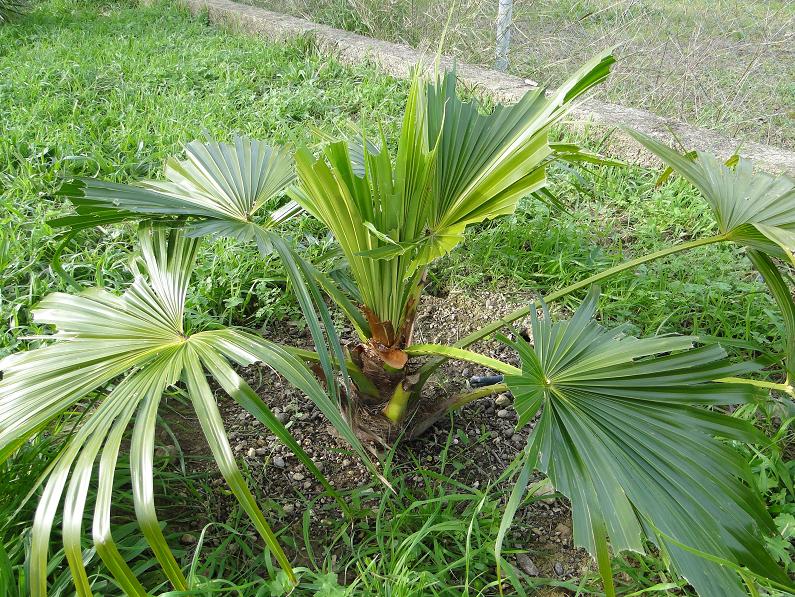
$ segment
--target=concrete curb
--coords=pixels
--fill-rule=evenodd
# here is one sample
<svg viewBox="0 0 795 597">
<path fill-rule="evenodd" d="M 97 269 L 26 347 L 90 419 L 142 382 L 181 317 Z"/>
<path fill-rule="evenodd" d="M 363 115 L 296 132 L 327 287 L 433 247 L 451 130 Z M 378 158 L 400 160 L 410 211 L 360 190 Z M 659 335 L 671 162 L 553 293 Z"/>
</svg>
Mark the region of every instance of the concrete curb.
<svg viewBox="0 0 795 597">
<path fill-rule="evenodd" d="M 207 9 L 210 22 L 228 26 L 233 29 L 275 40 L 280 40 L 307 35 L 313 36 L 322 52 L 329 52 L 345 63 L 357 64 L 372 60 L 382 71 L 397 78 L 407 78 L 411 67 L 421 62 L 427 64 L 429 60 L 426 54 L 409 46 L 382 41 L 287 15 L 227 0 L 178 0 L 194 13 Z M 761 167 L 772 172 L 783 172 L 795 176 L 795 152 L 773 146 L 731 138 L 710 130 L 694 127 L 641 110 L 589 99 L 572 112 L 572 118 L 610 128 L 625 124 L 671 145 L 675 135 L 687 149 L 697 148 L 726 158 L 739 147 L 743 156 L 753 160 Z M 535 86 L 524 79 L 496 71 L 457 62 L 458 77 L 464 85 L 481 92 L 499 102 L 515 102 Z M 654 162 L 645 150 L 627 136 L 620 133 L 611 138 L 610 151 L 624 159 L 645 163 Z M 451 66 L 452 60 L 444 57 L 442 65 Z"/>
</svg>

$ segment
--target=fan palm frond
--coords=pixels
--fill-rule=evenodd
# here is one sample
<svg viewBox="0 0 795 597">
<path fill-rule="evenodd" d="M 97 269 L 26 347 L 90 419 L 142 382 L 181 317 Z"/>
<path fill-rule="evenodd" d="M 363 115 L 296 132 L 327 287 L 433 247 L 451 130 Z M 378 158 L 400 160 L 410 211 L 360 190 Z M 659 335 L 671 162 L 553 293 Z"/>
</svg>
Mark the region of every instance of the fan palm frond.
<svg viewBox="0 0 795 597">
<path fill-rule="evenodd" d="M 550 98 L 541 90 L 529 93 L 513 106 L 499 106 L 486 115 L 477 101 L 463 101 L 457 93 L 455 72 L 427 83 L 416 72 L 412 82 L 394 164 L 386 148 L 386 140 L 363 137 L 359 144 L 340 141 L 327 144 L 318 159 L 305 148 L 295 154 L 300 187 L 291 189 L 291 196 L 330 229 L 342 247 L 365 305 L 372 315 L 371 328 L 382 326 L 392 331 L 384 338 L 391 344 L 417 300 L 419 282 L 425 267 L 460 243 L 467 225 L 514 212 L 518 199 L 540 189 L 545 183 L 545 167 L 553 153 L 547 138 L 550 127 L 567 113 L 574 100 L 608 75 L 614 57 L 605 53 L 590 61 Z M 561 145 L 562 153 L 575 160 L 587 157 Z"/>
<path fill-rule="evenodd" d="M 254 414 L 297 455 L 333 496 L 337 494 L 309 457 L 258 396 L 232 368 L 229 359 L 246 366 L 260 361 L 279 372 L 291 383 L 306 392 L 368 463 L 363 447 L 339 412 L 336 395 L 322 387 L 304 363 L 281 347 L 258 337 L 234 330 L 214 330 L 188 335 L 182 325 L 186 293 L 198 241 L 161 226 L 142 226 L 139 236 L 143 262 L 136 267 L 134 283 L 121 297 L 95 288 L 76 295 L 54 293 L 43 299 L 33 313 L 37 322 L 56 326 L 56 333 L 42 338 L 52 344 L 0 360 L 0 461 L 5 460 L 26 440 L 80 400 L 99 394 L 98 406 L 89 410 L 49 469 L 33 526 L 30 567 L 33 595 L 46 595 L 48 543 L 54 516 L 63 497 L 63 539 L 78 595 L 92 595 L 82 558 L 81 543 L 83 513 L 95 463 L 99 459 L 93 533 L 95 548 L 127 595 L 147 594 L 115 547 L 111 533 L 110 512 L 114 470 L 125 431 L 134 419 L 130 461 L 135 507 L 142 532 L 175 589 L 186 590 L 186 582 L 163 537 L 154 511 L 152 454 L 157 409 L 165 390 L 182 379 L 216 463 L 234 494 L 282 568 L 293 578 L 289 561 L 245 483 L 227 439 L 218 406 L 205 377 L 208 371 L 225 391 Z"/>
<path fill-rule="evenodd" d="M 755 490 L 747 465 L 733 447 L 717 438 L 756 443 L 766 439 L 750 424 L 706 407 L 739 404 L 765 399 L 766 395 L 753 386 L 713 381 L 753 370 L 753 364 L 732 365 L 718 345 L 694 347 L 695 337 L 665 336 L 640 339 L 604 328 L 593 320 L 598 294 L 593 291 L 569 321 L 552 322 L 547 312 L 542 320 L 532 311 L 533 346 L 522 340 L 510 342 L 522 359 L 522 374 L 505 376 L 505 381 L 513 393 L 521 427 L 540 414 L 528 442 L 525 467 L 543 470 L 557 489 L 571 500 L 575 542 L 597 557 L 609 594 L 613 594 L 607 540 L 618 550 L 644 551 L 644 539 L 650 540 L 701 595 L 745 595 L 738 569 L 790 588 L 791 581 L 766 550 L 764 537 L 776 534 L 776 528 Z"/>
<path fill-rule="evenodd" d="M 738 156 L 734 167 L 725 164 L 712 154 L 698 151 L 694 160 L 639 132 L 627 130 L 633 137 L 677 172 L 698 188 L 710 206 L 721 232 L 727 235 L 728 239 L 743 245 L 763 251 L 776 257 L 782 257 L 795 265 L 795 180 L 786 175 L 775 176 L 755 170 L 751 161 Z"/>
</svg>

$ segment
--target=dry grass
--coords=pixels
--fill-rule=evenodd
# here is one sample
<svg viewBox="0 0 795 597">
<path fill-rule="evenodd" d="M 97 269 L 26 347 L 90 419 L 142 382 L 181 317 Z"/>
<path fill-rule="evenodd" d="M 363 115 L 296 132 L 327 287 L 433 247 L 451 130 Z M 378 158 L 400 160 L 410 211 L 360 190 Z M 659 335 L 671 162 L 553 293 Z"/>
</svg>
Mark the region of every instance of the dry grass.
<svg viewBox="0 0 795 597">
<path fill-rule="evenodd" d="M 795 0 L 746 1 L 742 0 L 515 0 L 510 72 L 554 86 L 583 61 L 604 47 L 616 45 L 620 64 L 604 92 L 604 99 L 654 112 L 741 138 L 795 149 Z M 387 40 L 401 42 L 435 51 L 451 10 L 451 24 L 445 42 L 445 52 L 470 62 L 491 66 L 494 58 L 494 26 L 498 0 L 356 0 L 247 0 L 263 6 Z"/>
</svg>

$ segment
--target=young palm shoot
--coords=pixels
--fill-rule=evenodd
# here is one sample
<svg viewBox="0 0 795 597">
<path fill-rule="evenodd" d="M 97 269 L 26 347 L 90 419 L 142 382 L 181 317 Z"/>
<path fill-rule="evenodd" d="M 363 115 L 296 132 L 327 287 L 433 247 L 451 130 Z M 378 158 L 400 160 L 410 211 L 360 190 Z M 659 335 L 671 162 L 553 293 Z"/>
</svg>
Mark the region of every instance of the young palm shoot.
<svg viewBox="0 0 795 597">
<path fill-rule="evenodd" d="M 405 350 L 411 343 L 417 308 L 428 265 L 461 243 L 466 226 L 514 212 L 519 199 L 545 186 L 545 166 L 555 157 L 548 138 L 550 127 L 565 115 L 575 100 L 607 76 L 614 58 L 606 53 L 591 60 L 550 98 L 541 90 L 529 93 L 513 106 L 499 106 L 487 115 L 476 101 L 465 102 L 458 96 L 454 72 L 428 82 L 415 72 L 394 161 L 389 154 L 383 137 L 376 143 L 363 136 L 360 143 L 351 146 L 344 141 L 327 144 L 319 158 L 302 148 L 295 157 L 300 186 L 291 190 L 292 198 L 331 230 L 344 252 L 362 301 L 361 307 L 367 322 L 361 343 L 352 350 L 352 359 L 376 389 L 358 387 L 358 399 L 365 404 L 380 405 L 389 424 L 381 433 L 389 439 L 417 401 L 415 368 Z M 562 153 L 578 155 L 567 146 Z"/>
</svg>

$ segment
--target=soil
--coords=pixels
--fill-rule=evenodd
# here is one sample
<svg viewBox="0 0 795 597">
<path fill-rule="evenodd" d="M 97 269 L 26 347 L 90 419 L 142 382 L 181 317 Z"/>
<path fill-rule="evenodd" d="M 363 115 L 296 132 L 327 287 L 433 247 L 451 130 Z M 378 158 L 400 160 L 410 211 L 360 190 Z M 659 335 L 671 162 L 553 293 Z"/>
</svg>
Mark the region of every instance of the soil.
<svg viewBox="0 0 795 597">
<path fill-rule="evenodd" d="M 482 487 L 497 479 L 525 444 L 531 424 L 517 432 L 515 411 L 509 406 L 510 393 L 477 400 L 449 417 L 439 421 L 417 440 L 397 444 L 392 468 L 404 470 L 420 461 L 427 470 L 441 472 L 443 447 L 452 438 L 444 474 L 468 486 Z M 318 482 L 259 421 L 219 390 L 216 394 L 230 443 L 246 468 L 252 483 L 273 508 L 266 516 L 273 524 L 289 527 L 284 535 L 301 536 L 304 513 L 310 501 L 322 506 L 312 510 L 312 517 L 321 518 L 336 510 Z M 347 491 L 369 485 L 380 491 L 368 472 L 311 401 L 268 368 L 255 365 L 240 372 L 277 415 L 336 488 Z M 570 509 L 565 501 L 551 498 L 535 502 L 519 511 L 504 547 L 528 552 L 524 555 L 510 557 L 520 570 L 533 576 L 571 580 L 594 568 L 590 555 L 572 545 Z M 469 293 L 454 292 L 445 297 L 423 296 L 418 315 L 414 343 L 450 343 L 520 306 L 529 298 L 521 296 L 510 298 L 489 292 Z M 214 471 L 211 488 L 225 485 L 210 459 L 208 448 L 192 412 L 186 409 L 178 416 L 168 417 L 186 461 L 197 470 Z M 470 376 L 494 373 L 472 364 L 448 361 L 426 387 L 429 396 L 441 399 L 465 389 Z M 310 347 L 309 334 L 295 322 L 280 322 L 265 332 L 269 339 L 297 346 Z M 234 497 L 220 490 L 207 496 L 207 517 L 225 522 L 232 511 Z M 518 365 L 517 357 L 506 347 L 494 340 L 477 343 L 473 349 Z M 321 530 L 312 540 L 322 547 L 326 538 Z M 298 562 L 303 559 L 299 548 L 292 555 Z M 200 526 L 184 531 L 193 535 L 202 530 Z M 343 328 L 343 336 L 352 332 Z M 322 524 L 310 528 L 323 529 Z"/>
</svg>

